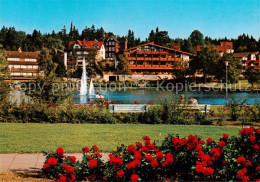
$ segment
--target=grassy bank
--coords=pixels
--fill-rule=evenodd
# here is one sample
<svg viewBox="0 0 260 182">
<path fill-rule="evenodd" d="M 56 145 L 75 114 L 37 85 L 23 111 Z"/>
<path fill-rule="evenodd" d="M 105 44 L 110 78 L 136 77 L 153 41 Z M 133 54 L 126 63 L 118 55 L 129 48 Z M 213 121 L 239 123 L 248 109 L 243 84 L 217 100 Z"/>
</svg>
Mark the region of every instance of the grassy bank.
<svg viewBox="0 0 260 182">
<path fill-rule="evenodd" d="M 64 148 L 66 152 L 81 152 L 81 148 L 85 146 L 91 146 L 95 144 L 103 151 L 114 151 L 119 144 L 131 144 L 141 140 L 142 136 L 146 135 L 151 137 L 154 140 L 162 140 L 168 133 L 179 134 L 183 137 L 191 134 L 195 134 L 205 139 L 211 137 L 214 139 L 219 139 L 223 133 L 226 133 L 233 136 L 238 135 L 239 127 L 203 126 L 196 126 L 192 125 L 188 126 L 180 125 L 153 125 L 131 124 L 115 124 L 111 125 L 107 124 L 32 124 L 2 123 L 0 125 L 1 130 L 0 135 L 0 153 L 31 153 L 45 151 L 54 151 L 60 146 Z"/>
</svg>

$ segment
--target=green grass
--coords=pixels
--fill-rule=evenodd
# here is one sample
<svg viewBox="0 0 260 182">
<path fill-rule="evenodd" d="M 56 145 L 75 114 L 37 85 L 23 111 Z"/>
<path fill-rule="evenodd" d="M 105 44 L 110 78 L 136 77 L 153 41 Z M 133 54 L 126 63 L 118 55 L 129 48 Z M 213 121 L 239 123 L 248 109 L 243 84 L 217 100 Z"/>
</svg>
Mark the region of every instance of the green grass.
<svg viewBox="0 0 260 182">
<path fill-rule="evenodd" d="M 168 133 L 179 134 L 183 137 L 191 134 L 195 134 L 205 139 L 211 137 L 214 139 L 219 139 L 223 133 L 226 133 L 233 136 L 238 135 L 239 127 L 204 126 L 176 125 L 154 125 L 132 124 L 53 124 L 29 124 L 7 123 L 1 123 L 0 126 L 1 130 L 0 135 L 0 153 L 30 153 L 46 151 L 48 152 L 55 151 L 57 147 L 63 147 L 66 152 L 81 152 L 81 148 L 85 146 L 90 147 L 95 144 L 103 151 L 111 151 L 116 150 L 116 147 L 120 144 L 133 144 L 138 141 L 142 141 L 142 136 L 146 135 L 151 137 L 152 140 L 162 140 Z"/>
</svg>

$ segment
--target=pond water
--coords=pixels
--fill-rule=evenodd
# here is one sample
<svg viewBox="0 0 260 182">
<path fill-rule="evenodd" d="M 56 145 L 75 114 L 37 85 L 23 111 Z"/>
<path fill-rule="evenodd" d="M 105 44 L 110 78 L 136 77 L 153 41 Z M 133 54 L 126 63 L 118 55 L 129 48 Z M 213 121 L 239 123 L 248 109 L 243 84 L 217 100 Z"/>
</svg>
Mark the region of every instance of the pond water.
<svg viewBox="0 0 260 182">
<path fill-rule="evenodd" d="M 226 96 L 225 92 L 217 91 L 209 91 L 205 92 L 201 91 L 177 92 L 179 93 L 177 95 L 175 91 L 171 91 L 161 90 L 157 91 L 156 88 L 140 88 L 136 89 L 116 90 L 98 90 L 98 92 L 102 94 L 105 98 L 109 98 L 109 100 L 118 103 L 126 104 L 133 103 L 136 101 L 142 104 L 155 103 L 159 103 L 166 99 L 170 99 L 176 97 L 180 97 L 180 94 L 184 94 L 187 98 L 192 97 L 198 100 L 198 103 L 201 104 L 222 105 L 226 103 Z M 229 93 L 229 97 L 233 95 L 240 100 L 247 99 L 247 104 L 252 104 L 259 103 L 260 99 L 260 93 L 235 92 L 237 93 Z M 76 104 L 82 104 L 88 102 L 88 96 L 80 96 L 78 91 L 73 91 L 74 96 L 72 101 Z"/>
</svg>

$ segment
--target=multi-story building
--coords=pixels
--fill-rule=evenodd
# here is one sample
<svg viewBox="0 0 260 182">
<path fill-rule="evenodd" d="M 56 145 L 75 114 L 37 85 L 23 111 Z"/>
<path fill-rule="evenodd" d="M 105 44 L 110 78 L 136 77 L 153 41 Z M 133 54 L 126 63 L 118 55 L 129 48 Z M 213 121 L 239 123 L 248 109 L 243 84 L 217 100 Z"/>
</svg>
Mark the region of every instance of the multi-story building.
<svg viewBox="0 0 260 182">
<path fill-rule="evenodd" d="M 234 53 L 233 44 L 232 42 L 220 42 L 220 45 L 215 46 L 209 45 L 205 46 L 210 50 L 214 49 L 212 48 L 216 48 L 216 49 L 220 54 L 222 57 L 224 53 L 230 54 Z M 204 46 L 197 46 L 197 49 L 196 47 L 197 52 L 198 52 L 202 51 L 203 47 Z"/>
<path fill-rule="evenodd" d="M 133 80 L 138 79 L 150 80 L 169 79 L 174 79 L 174 70 L 179 69 L 183 67 L 188 67 L 189 65 L 190 56 L 193 55 L 190 53 L 171 48 L 157 45 L 152 42 L 146 44 L 140 45 L 136 47 L 131 48 L 124 51 L 127 56 L 129 63 L 129 68 L 132 74 L 126 78 L 124 74 L 123 79 L 120 78 L 120 75 L 116 75 L 115 73 L 105 73 L 104 80 L 117 80 L 121 81 L 125 79 Z"/>
<path fill-rule="evenodd" d="M 249 68 L 253 68 L 259 70 L 260 70 L 260 56 L 259 52 L 244 52 L 240 53 L 234 53 L 234 57 L 241 61 L 241 63 L 243 67 L 243 71 L 245 71 Z"/>
<path fill-rule="evenodd" d="M 87 41 L 83 40 L 83 41 L 78 40 L 76 41 L 70 41 L 67 49 L 65 49 L 64 54 L 64 64 L 68 71 L 69 72 L 73 71 L 74 69 L 75 71 L 78 66 L 82 66 L 83 60 L 84 57 L 86 61 L 86 64 L 88 64 L 88 56 L 90 49 L 97 49 L 97 53 L 95 57 L 95 61 L 100 61 L 105 59 L 105 48 L 103 42 L 99 41 Z"/>
<path fill-rule="evenodd" d="M 38 62 L 39 56 L 39 52 L 24 52 L 20 49 L 17 51 L 6 51 L 6 55 L 8 63 L 8 67 L 9 69 L 10 75 L 9 79 L 14 80 L 29 80 L 36 79 L 39 75 L 39 67 Z"/>
<path fill-rule="evenodd" d="M 116 55 L 119 51 L 119 43 L 117 39 L 114 35 L 111 35 L 110 37 L 104 40 L 105 48 L 106 52 L 105 54 L 105 58 L 109 59 L 113 59 L 117 56 Z"/>
</svg>

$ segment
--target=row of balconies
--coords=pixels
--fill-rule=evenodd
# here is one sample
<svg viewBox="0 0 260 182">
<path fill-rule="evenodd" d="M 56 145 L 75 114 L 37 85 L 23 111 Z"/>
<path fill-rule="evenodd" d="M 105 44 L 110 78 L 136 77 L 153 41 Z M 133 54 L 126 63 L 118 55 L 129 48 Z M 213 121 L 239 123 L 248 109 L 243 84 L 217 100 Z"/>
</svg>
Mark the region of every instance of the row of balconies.
<svg viewBox="0 0 260 182">
<path fill-rule="evenodd" d="M 161 51 L 137 51 L 137 54 L 165 54 L 163 55 L 169 54 L 169 53 L 165 51 L 159 52 Z"/>
<path fill-rule="evenodd" d="M 182 58 L 159 58 L 145 57 L 128 57 L 128 60 L 133 60 L 148 61 L 182 61 Z"/>
<path fill-rule="evenodd" d="M 129 69 L 174 69 L 179 68 L 173 65 L 129 65 Z"/>
</svg>

